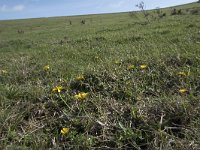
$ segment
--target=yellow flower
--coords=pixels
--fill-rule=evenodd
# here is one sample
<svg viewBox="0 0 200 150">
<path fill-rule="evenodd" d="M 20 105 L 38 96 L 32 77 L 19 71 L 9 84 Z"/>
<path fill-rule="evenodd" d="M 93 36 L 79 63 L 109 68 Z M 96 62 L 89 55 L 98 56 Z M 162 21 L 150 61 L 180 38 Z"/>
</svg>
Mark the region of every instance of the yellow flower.
<svg viewBox="0 0 200 150">
<path fill-rule="evenodd" d="M 83 75 L 80 75 L 76 77 L 76 80 L 81 81 L 79 80 L 84 80 L 85 79 Z"/>
<path fill-rule="evenodd" d="M 180 89 L 179 92 L 182 93 L 187 93 L 189 91 L 186 89 Z"/>
<path fill-rule="evenodd" d="M 128 68 L 130 70 L 135 68 L 135 66 L 133 65 L 129 65 Z"/>
<path fill-rule="evenodd" d="M 115 60 L 114 63 L 117 64 L 121 64 L 122 62 L 122 60 Z"/>
<path fill-rule="evenodd" d="M 70 129 L 71 128 L 62 128 L 61 131 L 62 136 L 63 135 L 67 135 L 69 133 Z"/>
<path fill-rule="evenodd" d="M 81 93 L 76 94 L 74 97 L 79 100 L 83 100 L 87 98 L 89 94 L 84 92 L 79 92 Z"/>
<path fill-rule="evenodd" d="M 184 77 L 186 77 L 187 76 L 185 72 L 178 72 L 177 76 L 178 75 Z"/>
<path fill-rule="evenodd" d="M 113 63 L 117 64 L 121 63 L 117 60 Z"/>
<path fill-rule="evenodd" d="M 53 88 L 52 91 L 52 92 L 56 92 L 60 93 L 64 88 L 61 86 L 57 86 Z"/>
<path fill-rule="evenodd" d="M 48 71 L 50 68 L 50 66 L 48 65 L 46 65 L 43 67 L 44 71 Z"/>
<path fill-rule="evenodd" d="M 5 70 L 1 70 L 0 72 L 3 74 L 7 74 L 8 72 Z"/>
<path fill-rule="evenodd" d="M 147 65 L 140 65 L 140 69 L 146 69 L 147 67 Z"/>
</svg>

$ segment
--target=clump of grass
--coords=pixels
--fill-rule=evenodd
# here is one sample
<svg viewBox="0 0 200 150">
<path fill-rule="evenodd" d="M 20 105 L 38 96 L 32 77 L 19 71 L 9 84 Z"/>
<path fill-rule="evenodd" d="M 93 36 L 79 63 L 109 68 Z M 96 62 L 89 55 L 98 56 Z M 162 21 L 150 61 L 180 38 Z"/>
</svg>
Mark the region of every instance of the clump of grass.
<svg viewBox="0 0 200 150">
<path fill-rule="evenodd" d="M 178 10 L 174 8 L 171 12 L 171 15 L 182 15 L 183 13 L 181 9 L 178 9 Z"/>
<path fill-rule="evenodd" d="M 199 14 L 199 9 L 192 9 L 190 12 L 190 14 L 195 15 Z"/>
</svg>

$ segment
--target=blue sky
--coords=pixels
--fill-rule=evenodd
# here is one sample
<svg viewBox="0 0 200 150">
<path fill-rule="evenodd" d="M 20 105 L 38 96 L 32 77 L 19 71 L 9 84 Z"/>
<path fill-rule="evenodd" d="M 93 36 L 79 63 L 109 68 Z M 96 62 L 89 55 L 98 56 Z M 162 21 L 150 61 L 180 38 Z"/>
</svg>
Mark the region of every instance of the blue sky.
<svg viewBox="0 0 200 150">
<path fill-rule="evenodd" d="M 29 18 L 48 17 L 55 16 L 68 16 L 75 15 L 92 14 L 105 13 L 118 12 L 122 12 L 134 10 L 138 9 L 134 6 L 137 4 L 142 0 L 0 0 L 0 20 L 16 19 Z M 152 9 L 158 7 L 165 7 L 172 6 L 180 4 L 188 3 L 198 1 L 196 0 L 143 0 L 144 2 L 146 6 L 146 9 Z"/>
</svg>

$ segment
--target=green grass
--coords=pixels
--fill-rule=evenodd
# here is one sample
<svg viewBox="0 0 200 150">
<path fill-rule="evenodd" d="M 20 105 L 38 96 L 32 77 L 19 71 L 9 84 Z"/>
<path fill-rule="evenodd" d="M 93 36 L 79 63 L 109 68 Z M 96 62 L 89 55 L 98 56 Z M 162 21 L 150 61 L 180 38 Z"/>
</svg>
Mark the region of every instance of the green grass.
<svg viewBox="0 0 200 150">
<path fill-rule="evenodd" d="M 166 17 L 159 18 L 155 11 L 149 11 L 149 24 L 141 13 L 135 12 L 134 14 L 126 13 L 82 16 L 45 18 L 24 20 L 0 21 L 0 143 L 0 149 L 102 149 L 198 149 L 200 145 L 200 46 L 200 2 L 181 6 L 176 9 L 182 9 L 182 15 L 170 15 L 173 8 L 162 9 L 162 13 L 166 13 Z M 74 96 L 80 92 L 85 92 L 90 95 L 84 100 L 77 100 Z M 64 88 L 60 93 L 52 92 L 53 87 L 60 85 Z M 60 130 L 65 127 L 70 129 L 69 133 L 63 136 Z M 75 80 L 78 75 L 84 75 L 84 80 Z M 187 93 L 180 93 L 179 89 L 187 89 Z M 187 76 L 179 76 L 178 72 L 184 72 Z M 139 67 L 144 64 L 148 66 L 144 70 Z M 49 70 L 45 71 L 42 67 L 49 65 Z M 131 65 L 135 65 L 131 70 L 127 67 Z M 81 24 L 82 20 L 86 20 L 86 24 Z"/>
</svg>

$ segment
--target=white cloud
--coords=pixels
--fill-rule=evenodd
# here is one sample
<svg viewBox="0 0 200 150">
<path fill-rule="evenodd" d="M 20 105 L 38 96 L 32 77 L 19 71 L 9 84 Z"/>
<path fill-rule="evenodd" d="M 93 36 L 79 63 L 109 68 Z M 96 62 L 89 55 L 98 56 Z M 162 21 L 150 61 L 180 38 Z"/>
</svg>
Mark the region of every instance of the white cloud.
<svg viewBox="0 0 200 150">
<path fill-rule="evenodd" d="M 6 5 L 0 6 L 0 12 L 19 12 L 24 10 L 25 6 L 21 4 L 13 6 L 8 6 Z"/>
<path fill-rule="evenodd" d="M 116 3 L 111 3 L 109 6 L 109 7 L 114 8 L 120 8 L 127 5 L 128 4 L 129 4 L 133 1 L 131 0 L 119 0 L 121 1 L 117 1 Z"/>
<path fill-rule="evenodd" d="M 13 11 L 16 11 L 14 12 L 19 11 L 25 10 L 23 9 L 25 8 L 24 5 L 17 5 L 13 7 Z"/>
<path fill-rule="evenodd" d="M 110 4 L 110 7 L 114 8 L 118 8 L 122 6 L 124 3 L 123 1 L 118 1 L 120 2 Z"/>
</svg>

